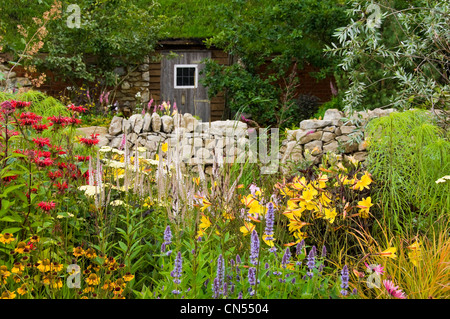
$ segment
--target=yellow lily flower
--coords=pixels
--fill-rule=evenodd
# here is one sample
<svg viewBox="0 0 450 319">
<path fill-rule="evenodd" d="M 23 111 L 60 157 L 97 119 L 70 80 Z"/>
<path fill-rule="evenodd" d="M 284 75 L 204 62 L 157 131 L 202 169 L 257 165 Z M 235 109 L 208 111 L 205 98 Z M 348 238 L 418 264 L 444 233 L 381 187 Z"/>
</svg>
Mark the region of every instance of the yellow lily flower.
<svg viewBox="0 0 450 319">
<path fill-rule="evenodd" d="M 370 196 L 366 198 L 363 198 L 363 200 L 358 202 L 358 207 L 361 209 L 359 210 L 361 218 L 368 218 L 369 216 L 369 210 L 372 205 L 373 207 L 373 204 L 371 202 L 371 198 Z"/>
<path fill-rule="evenodd" d="M 395 259 L 397 258 L 396 251 L 398 250 L 394 247 L 389 247 L 389 248 L 380 253 L 379 254 L 379 255 L 384 256 Z"/>
<path fill-rule="evenodd" d="M 328 220 L 330 223 L 331 224 L 333 223 L 337 214 L 336 209 L 336 208 L 331 209 L 325 208 L 323 210 L 325 217 L 324 215 L 324 219 Z"/>
<path fill-rule="evenodd" d="M 369 186 L 371 184 L 372 180 L 369 173 L 366 171 L 364 175 L 363 175 L 359 181 L 357 181 L 353 188 L 354 190 L 359 189 L 360 191 L 364 189 L 365 188 L 369 189 L 368 185 Z"/>
<path fill-rule="evenodd" d="M 410 246 L 406 247 L 412 251 L 408 252 L 408 256 L 411 262 L 417 267 L 420 259 L 421 251 L 421 244 L 419 240 L 418 240 Z"/>
<path fill-rule="evenodd" d="M 161 149 L 164 153 L 167 152 L 168 148 L 168 143 L 166 142 L 167 143 L 163 143 L 161 147 Z"/>
<path fill-rule="evenodd" d="M 253 224 L 249 222 L 244 221 L 244 226 L 240 227 L 240 230 L 243 234 L 245 236 L 250 233 L 254 230 L 256 226 Z"/>
</svg>

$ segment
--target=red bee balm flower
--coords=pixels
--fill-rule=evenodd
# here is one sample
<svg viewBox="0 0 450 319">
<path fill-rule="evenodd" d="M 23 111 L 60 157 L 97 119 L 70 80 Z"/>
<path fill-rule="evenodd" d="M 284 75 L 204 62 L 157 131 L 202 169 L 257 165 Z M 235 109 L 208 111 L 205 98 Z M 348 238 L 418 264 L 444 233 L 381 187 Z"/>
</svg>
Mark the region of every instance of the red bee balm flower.
<svg viewBox="0 0 450 319">
<path fill-rule="evenodd" d="M 95 145 L 99 143 L 99 139 L 96 137 L 100 135 L 98 134 L 91 134 L 91 138 L 82 138 L 81 137 L 80 142 L 84 144 L 84 145 L 91 146 Z"/>
<path fill-rule="evenodd" d="M 29 126 L 38 124 L 38 122 L 43 118 L 31 112 L 25 112 L 20 114 L 20 123 L 25 126 Z"/>
<path fill-rule="evenodd" d="M 31 126 L 36 130 L 36 132 L 40 133 L 47 129 L 54 124 L 52 123 L 48 123 L 50 124 L 35 124 Z"/>
<path fill-rule="evenodd" d="M 18 109 L 22 109 L 31 105 L 31 102 L 18 101 L 12 100 L 11 103 L 14 107 L 14 108 Z"/>
<path fill-rule="evenodd" d="M 51 147 L 50 140 L 47 138 L 34 138 L 32 139 L 35 144 L 40 148 L 44 147 L 46 145 L 49 147 Z"/>
<path fill-rule="evenodd" d="M 67 106 L 68 109 L 76 113 L 84 113 L 87 109 L 82 106 L 75 106 L 74 104 L 70 104 L 72 105 Z"/>
<path fill-rule="evenodd" d="M 50 202 L 40 202 L 38 205 L 43 211 L 48 212 L 51 210 L 55 208 L 56 204 L 52 201 Z"/>
</svg>

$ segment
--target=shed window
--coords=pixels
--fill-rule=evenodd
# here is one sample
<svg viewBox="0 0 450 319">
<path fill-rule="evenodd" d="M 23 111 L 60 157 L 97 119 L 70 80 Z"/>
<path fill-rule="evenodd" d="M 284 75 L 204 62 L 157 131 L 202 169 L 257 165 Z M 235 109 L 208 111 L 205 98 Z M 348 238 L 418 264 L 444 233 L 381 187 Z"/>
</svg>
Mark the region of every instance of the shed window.
<svg viewBox="0 0 450 319">
<path fill-rule="evenodd" d="M 174 68 L 175 73 L 174 76 L 174 87 L 177 88 L 196 88 L 198 83 L 197 82 L 198 70 L 197 65 L 193 64 L 188 64 L 190 65 L 175 65 Z"/>
</svg>

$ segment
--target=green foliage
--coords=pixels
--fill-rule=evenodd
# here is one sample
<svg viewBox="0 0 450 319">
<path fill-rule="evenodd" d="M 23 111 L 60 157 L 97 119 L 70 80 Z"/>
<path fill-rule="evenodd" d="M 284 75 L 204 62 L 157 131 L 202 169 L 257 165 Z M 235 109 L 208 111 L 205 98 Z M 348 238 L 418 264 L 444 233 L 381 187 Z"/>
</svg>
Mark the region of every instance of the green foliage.
<svg viewBox="0 0 450 319">
<path fill-rule="evenodd" d="M 0 95 L 0 102 L 13 99 L 22 101 L 31 102 L 31 104 L 28 111 L 40 114 L 45 117 L 61 115 L 66 116 L 70 114 L 66 107 L 58 100 L 43 93 L 39 91 L 34 90 L 30 90 L 25 92 L 13 94 L 1 92 Z"/>
<path fill-rule="evenodd" d="M 373 1 L 359 0 L 351 0 L 348 15 L 352 20 L 347 26 L 338 28 L 335 33 L 338 43 L 328 46 L 327 52 L 340 57 L 338 66 L 342 72 L 339 87 L 346 92 L 343 101 L 347 111 L 393 106 L 397 108 L 406 109 L 411 107 L 446 108 L 449 100 L 449 70 L 448 63 L 449 53 L 447 44 L 450 39 L 448 29 L 450 8 L 448 2 L 436 1 L 394 1 L 388 0 L 380 1 L 373 5 Z"/>
<path fill-rule="evenodd" d="M 374 177 L 378 182 L 375 198 L 379 202 L 385 219 L 392 229 L 408 229 L 412 232 L 425 229 L 450 210 L 450 183 L 439 184 L 435 182 L 450 172 L 450 143 L 446 134 L 434 121 L 427 111 L 414 110 L 416 111 L 395 112 L 386 117 L 375 119 L 369 122 L 366 131 L 366 138 L 369 143 L 369 149 L 368 166 Z"/>
<path fill-rule="evenodd" d="M 324 117 L 325 113 L 328 109 L 337 109 L 341 111 L 343 110 L 343 108 L 342 99 L 339 97 L 333 97 L 331 100 L 326 102 L 319 106 L 318 110 L 317 111 L 313 116 L 313 118 L 317 118 L 316 119 Z"/>
<path fill-rule="evenodd" d="M 302 116 L 301 120 L 305 120 L 311 118 L 315 113 L 318 109 L 319 105 L 319 98 L 313 95 L 307 94 L 303 94 L 299 96 L 298 96 L 295 102 L 296 102 L 297 112 L 301 114 Z"/>
<path fill-rule="evenodd" d="M 218 6 L 217 10 L 223 18 L 219 21 L 221 30 L 206 41 L 208 45 L 214 45 L 235 56 L 238 61 L 237 65 L 217 67 L 212 61 L 208 62 L 205 83 L 211 96 L 225 90 L 230 101 L 230 108 L 234 112 L 245 106 L 247 112 L 251 114 L 254 120 L 264 126 L 274 125 L 284 127 L 300 121 L 310 115 L 299 113 L 294 104 L 296 79 L 290 77 L 292 67 L 302 69 L 305 61 L 324 69 L 315 77 L 323 77 L 327 72 L 327 68 L 332 65 L 332 59 L 324 59 L 322 53 L 325 43 L 329 43 L 334 29 L 345 22 L 344 7 L 337 1 L 295 1 L 291 0 L 258 2 L 236 0 L 227 5 Z"/>
<path fill-rule="evenodd" d="M 80 8 L 80 27 L 69 28 L 67 22 L 72 12 L 66 9 L 73 1 L 62 0 L 62 18 L 49 22 L 47 28 L 49 35 L 42 50 L 48 54 L 44 61 L 36 59 L 32 62 L 45 69 L 57 70 L 58 74 L 73 79 L 80 79 L 91 81 L 100 78 L 108 85 L 116 84 L 117 76 L 114 72 L 115 67 L 140 62 L 151 53 L 159 36 L 164 17 L 155 18 L 152 9 L 154 5 L 149 3 L 144 7 L 136 6 L 137 1 L 114 0 L 110 1 L 83 0 L 76 3 Z M 34 3 L 28 10 L 22 9 L 18 11 L 14 1 L 7 0 L 5 12 L 5 17 L 11 20 L 2 20 L 6 30 L 11 30 L 16 37 L 22 38 L 15 29 L 17 24 L 21 24 L 27 29 L 33 30 L 35 26 L 32 17 L 40 17 L 53 1 L 44 0 L 39 4 Z M 7 43 L 6 50 L 16 54 L 22 51 L 25 45 L 24 41 L 17 41 L 5 39 Z M 92 61 L 92 56 L 96 57 L 97 61 Z"/>
<path fill-rule="evenodd" d="M 262 79 L 258 76 L 250 73 L 238 64 L 234 64 L 228 67 L 220 65 L 213 60 L 209 60 L 203 72 L 205 78 L 201 80 L 208 88 L 208 92 L 209 96 L 213 96 L 225 89 L 227 93 L 228 102 L 229 107 L 234 114 L 239 113 L 250 113 L 253 120 L 259 123 L 264 123 L 268 125 L 276 123 L 275 114 L 277 110 L 277 90 L 270 84 L 269 80 Z"/>
</svg>

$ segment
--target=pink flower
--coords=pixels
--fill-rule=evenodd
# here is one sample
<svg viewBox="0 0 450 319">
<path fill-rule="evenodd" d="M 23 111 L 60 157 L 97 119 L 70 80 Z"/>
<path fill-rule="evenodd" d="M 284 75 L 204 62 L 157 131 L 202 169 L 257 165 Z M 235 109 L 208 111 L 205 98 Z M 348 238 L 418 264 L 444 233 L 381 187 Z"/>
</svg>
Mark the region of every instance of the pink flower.
<svg viewBox="0 0 450 319">
<path fill-rule="evenodd" d="M 152 99 L 151 99 L 148 104 L 148 110 L 149 112 L 151 108 L 151 104 L 152 105 L 154 100 Z"/>
<path fill-rule="evenodd" d="M 366 262 L 365 264 L 366 268 L 369 270 L 371 270 L 375 272 L 376 274 L 381 275 L 384 273 L 384 269 L 383 266 L 379 265 L 374 265 L 376 266 L 370 265 L 369 266 Z"/>
<path fill-rule="evenodd" d="M 50 202 L 41 202 L 37 205 L 44 211 L 47 212 L 55 208 L 56 204 L 52 201 Z"/>
<path fill-rule="evenodd" d="M 383 284 L 389 294 L 395 298 L 402 299 L 406 299 L 406 296 L 402 290 L 398 289 L 398 286 L 395 286 L 393 282 L 389 280 L 383 280 Z"/>
</svg>

